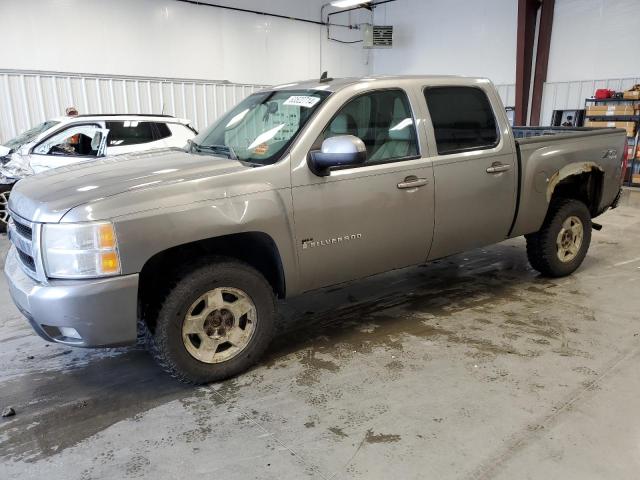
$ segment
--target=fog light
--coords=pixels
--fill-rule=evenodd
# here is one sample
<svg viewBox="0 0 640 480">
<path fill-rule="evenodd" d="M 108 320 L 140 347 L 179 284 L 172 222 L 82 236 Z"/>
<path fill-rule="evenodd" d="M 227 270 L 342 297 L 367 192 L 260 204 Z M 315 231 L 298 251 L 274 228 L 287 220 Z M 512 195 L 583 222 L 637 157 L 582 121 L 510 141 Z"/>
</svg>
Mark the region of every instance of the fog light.
<svg viewBox="0 0 640 480">
<path fill-rule="evenodd" d="M 75 328 L 69 327 L 59 327 L 60 332 L 63 337 L 72 338 L 76 339 L 81 340 L 82 338 Z"/>
</svg>

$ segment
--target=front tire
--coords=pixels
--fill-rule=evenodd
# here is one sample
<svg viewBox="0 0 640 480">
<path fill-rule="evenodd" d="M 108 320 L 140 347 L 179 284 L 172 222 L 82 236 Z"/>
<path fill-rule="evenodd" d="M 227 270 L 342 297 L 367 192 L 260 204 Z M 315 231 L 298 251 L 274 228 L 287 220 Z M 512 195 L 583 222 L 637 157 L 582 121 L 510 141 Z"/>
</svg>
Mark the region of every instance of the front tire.
<svg viewBox="0 0 640 480">
<path fill-rule="evenodd" d="M 528 258 L 532 267 L 543 275 L 551 277 L 562 277 L 573 273 L 583 262 L 590 244 L 592 227 L 590 213 L 587 207 L 583 202 L 572 199 L 559 199 L 552 202 L 543 225 L 538 232 L 526 236 Z"/>
<path fill-rule="evenodd" d="M 0 184 L 0 233 L 6 232 L 9 219 L 9 215 L 8 204 L 10 192 L 12 185 Z"/>
<path fill-rule="evenodd" d="M 201 384 L 222 380 L 236 375 L 246 370 L 256 362 L 264 352 L 272 338 L 276 315 L 275 297 L 272 288 L 260 273 L 248 265 L 233 260 L 215 259 L 210 263 L 204 263 L 182 277 L 166 296 L 158 312 L 153 329 L 147 336 L 147 348 L 162 368 L 175 378 L 185 383 Z"/>
</svg>

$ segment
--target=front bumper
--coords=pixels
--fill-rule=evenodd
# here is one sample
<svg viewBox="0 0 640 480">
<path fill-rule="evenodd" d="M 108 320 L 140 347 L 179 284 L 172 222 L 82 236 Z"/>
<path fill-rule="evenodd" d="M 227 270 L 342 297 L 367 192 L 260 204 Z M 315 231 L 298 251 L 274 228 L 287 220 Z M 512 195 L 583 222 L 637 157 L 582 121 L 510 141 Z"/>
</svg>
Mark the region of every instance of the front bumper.
<svg viewBox="0 0 640 480">
<path fill-rule="evenodd" d="M 12 246 L 7 257 L 4 270 L 7 278 L 11 297 L 18 308 L 38 334 L 48 341 L 83 347 L 98 347 L 115 346 L 133 343 L 136 339 L 138 279 L 138 274 L 99 279 L 66 281 L 53 281 L 47 285 L 35 281 L 24 272 L 17 257 L 16 249 Z M 73 328 L 78 335 L 66 336 Z"/>
</svg>

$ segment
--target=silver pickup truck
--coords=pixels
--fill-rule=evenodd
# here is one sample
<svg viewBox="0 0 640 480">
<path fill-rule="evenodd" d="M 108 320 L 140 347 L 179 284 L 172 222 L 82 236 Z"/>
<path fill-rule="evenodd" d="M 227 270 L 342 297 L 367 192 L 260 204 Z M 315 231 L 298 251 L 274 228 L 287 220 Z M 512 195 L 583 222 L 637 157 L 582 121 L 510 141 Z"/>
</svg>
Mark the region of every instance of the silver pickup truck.
<svg viewBox="0 0 640 480">
<path fill-rule="evenodd" d="M 4 267 L 13 300 L 34 328 L 45 340 L 86 347 L 109 346 L 132 343 L 142 336 L 161 367 L 183 382 L 204 383 L 235 375 L 257 361 L 273 337 L 277 298 L 287 298 L 303 292 L 425 262 L 525 234 L 530 264 L 545 276 L 570 275 L 582 263 L 591 241 L 592 219 L 618 203 L 627 139 L 623 130 L 511 128 L 495 88 L 487 79 L 416 76 L 308 81 L 274 87 L 249 96 L 183 148 L 104 159 L 53 170 L 18 182 L 10 198 L 10 251 Z"/>
</svg>

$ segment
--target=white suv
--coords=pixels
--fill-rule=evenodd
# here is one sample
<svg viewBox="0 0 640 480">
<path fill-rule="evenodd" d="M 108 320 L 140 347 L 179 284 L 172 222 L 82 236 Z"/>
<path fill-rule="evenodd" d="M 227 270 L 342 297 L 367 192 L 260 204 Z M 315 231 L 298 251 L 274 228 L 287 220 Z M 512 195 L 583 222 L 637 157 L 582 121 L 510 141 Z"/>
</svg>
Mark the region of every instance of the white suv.
<svg viewBox="0 0 640 480">
<path fill-rule="evenodd" d="M 24 132 L 0 146 L 0 231 L 4 231 L 8 217 L 8 203 L 9 193 L 14 183 L 24 177 L 55 168 L 108 155 L 117 155 L 142 151 L 174 147 L 183 148 L 198 132 L 189 125 L 189 121 L 165 115 L 115 115 L 84 115 L 55 118 L 44 122 Z"/>
</svg>

